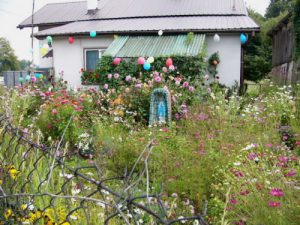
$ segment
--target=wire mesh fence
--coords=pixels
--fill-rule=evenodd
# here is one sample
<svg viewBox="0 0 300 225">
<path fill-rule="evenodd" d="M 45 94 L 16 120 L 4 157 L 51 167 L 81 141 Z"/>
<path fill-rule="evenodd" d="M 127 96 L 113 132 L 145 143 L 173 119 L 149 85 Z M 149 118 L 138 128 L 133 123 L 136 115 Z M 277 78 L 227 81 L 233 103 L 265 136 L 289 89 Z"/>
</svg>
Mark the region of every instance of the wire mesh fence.
<svg viewBox="0 0 300 225">
<path fill-rule="evenodd" d="M 143 224 L 174 224 L 183 222 L 187 224 L 206 224 L 202 214 L 190 215 L 178 217 L 172 210 L 170 204 L 164 201 L 162 193 L 151 194 L 148 171 L 148 162 L 154 143 L 150 142 L 142 152 L 131 171 L 125 172 L 123 177 L 105 178 L 104 173 L 96 163 L 92 164 L 82 165 L 79 157 L 70 157 L 62 147 L 47 147 L 31 141 L 27 133 L 12 126 L 7 117 L 0 115 L 0 224 L 44 224 L 48 225 L 61 224 L 65 225 L 70 224 L 132 224 L 136 225 Z M 143 166 L 140 172 L 136 173 L 137 164 L 142 162 Z M 141 182 L 145 186 L 141 188 Z"/>
</svg>

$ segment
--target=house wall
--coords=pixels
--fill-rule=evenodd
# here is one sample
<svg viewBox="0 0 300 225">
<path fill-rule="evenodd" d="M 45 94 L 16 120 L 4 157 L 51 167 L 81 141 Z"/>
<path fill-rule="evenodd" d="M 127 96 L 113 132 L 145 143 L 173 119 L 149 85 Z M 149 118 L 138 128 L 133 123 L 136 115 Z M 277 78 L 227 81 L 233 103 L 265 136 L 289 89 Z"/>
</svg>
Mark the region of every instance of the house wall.
<svg viewBox="0 0 300 225">
<path fill-rule="evenodd" d="M 53 68 L 53 59 L 52 57 L 44 58 L 42 56 L 41 52 L 39 52 L 39 68 Z M 39 43 L 39 50 L 44 44 L 48 45 L 48 44 L 47 40 L 40 40 Z"/>
<path fill-rule="evenodd" d="M 53 60 L 56 77 L 63 71 L 64 79 L 68 81 L 71 86 L 81 86 L 81 74 L 80 69 L 84 67 L 84 49 L 91 48 L 107 48 L 113 40 L 113 36 L 102 36 L 94 39 L 87 37 L 75 38 L 75 42 L 72 44 L 68 43 L 67 37 L 61 38 L 55 38 L 53 41 L 53 53 L 54 57 Z M 240 84 L 240 73 L 241 45 L 239 37 L 240 34 L 220 34 L 221 39 L 220 42 L 214 42 L 213 39 L 214 34 L 209 34 L 206 36 L 207 44 L 208 56 L 218 51 L 220 56 L 221 63 L 218 66 L 219 75 L 220 79 L 220 83 L 224 84 L 227 86 L 233 86 L 236 80 Z"/>
<path fill-rule="evenodd" d="M 60 38 L 55 38 L 53 41 L 53 51 L 54 67 L 56 76 L 58 78 L 63 70 L 63 77 L 73 88 L 74 86 L 81 87 L 81 68 L 84 68 L 84 49 L 99 48 L 106 48 L 110 45 L 113 40 L 113 36 L 102 36 L 91 39 L 93 38 L 87 37 L 75 37 L 75 40 L 73 44 L 68 44 L 68 37 Z"/>
<path fill-rule="evenodd" d="M 220 78 L 220 83 L 224 84 L 227 86 L 233 86 L 236 80 L 240 85 L 241 62 L 241 51 L 240 32 L 235 34 L 219 34 L 220 38 L 220 42 L 214 42 L 213 38 L 215 34 L 208 34 L 206 35 L 208 55 L 209 56 L 218 51 L 220 56 L 220 63 L 217 69 L 219 73 L 217 74 Z"/>
</svg>

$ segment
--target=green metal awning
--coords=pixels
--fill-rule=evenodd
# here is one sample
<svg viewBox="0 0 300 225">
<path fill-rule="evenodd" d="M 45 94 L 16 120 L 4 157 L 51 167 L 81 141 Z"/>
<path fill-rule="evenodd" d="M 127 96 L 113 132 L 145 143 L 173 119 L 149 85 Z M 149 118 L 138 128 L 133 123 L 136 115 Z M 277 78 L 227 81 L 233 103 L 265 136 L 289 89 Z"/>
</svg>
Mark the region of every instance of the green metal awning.
<svg viewBox="0 0 300 225">
<path fill-rule="evenodd" d="M 120 57 L 124 58 L 139 57 L 141 56 L 146 57 L 154 56 L 152 57 L 159 57 L 175 55 L 184 56 L 196 56 L 203 51 L 205 39 L 205 34 L 195 34 L 192 39 L 187 35 L 158 36 L 121 36 L 117 37 L 104 53 L 104 56 Z"/>
</svg>

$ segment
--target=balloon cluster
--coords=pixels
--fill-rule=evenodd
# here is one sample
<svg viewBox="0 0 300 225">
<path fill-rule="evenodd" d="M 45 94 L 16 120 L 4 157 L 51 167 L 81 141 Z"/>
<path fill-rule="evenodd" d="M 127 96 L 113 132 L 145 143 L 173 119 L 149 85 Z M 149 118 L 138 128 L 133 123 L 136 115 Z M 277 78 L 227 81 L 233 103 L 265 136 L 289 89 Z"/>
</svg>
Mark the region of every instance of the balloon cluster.
<svg viewBox="0 0 300 225">
<path fill-rule="evenodd" d="M 144 70 L 148 71 L 149 70 L 151 69 L 151 64 L 154 63 L 155 60 L 154 57 L 149 57 L 147 60 L 143 57 L 139 57 L 138 59 L 138 63 L 139 65 L 143 65 Z"/>
<path fill-rule="evenodd" d="M 30 82 L 30 81 L 34 83 L 37 82 L 38 79 L 43 79 L 44 77 L 44 75 L 40 73 L 35 73 L 34 76 L 27 75 L 24 77 L 19 77 L 19 81 L 22 85 L 26 80 L 26 82 Z"/>
</svg>

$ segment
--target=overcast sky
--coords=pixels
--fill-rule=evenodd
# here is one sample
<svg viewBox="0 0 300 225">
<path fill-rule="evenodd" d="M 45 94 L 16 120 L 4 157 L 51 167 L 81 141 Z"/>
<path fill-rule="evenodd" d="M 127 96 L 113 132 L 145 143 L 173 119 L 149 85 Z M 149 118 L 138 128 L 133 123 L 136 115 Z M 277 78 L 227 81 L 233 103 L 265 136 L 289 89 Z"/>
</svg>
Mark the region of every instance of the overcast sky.
<svg viewBox="0 0 300 225">
<path fill-rule="evenodd" d="M 19 59 L 31 59 L 31 55 L 30 51 L 31 47 L 30 34 L 30 29 L 25 27 L 22 31 L 16 28 L 18 24 L 31 15 L 32 4 L 32 0 L 0 0 L 0 37 L 5 37 L 10 41 L 11 45 L 15 50 L 15 52 Z M 247 6 L 257 11 L 262 14 L 264 14 L 265 10 L 268 5 L 270 1 L 268 0 L 246 0 Z M 43 6 L 48 3 L 55 2 L 67 2 L 71 0 L 40 0 L 36 0 L 36 10 L 40 9 Z M 38 49 L 38 44 L 36 41 L 35 45 L 35 49 Z M 79 0 L 73 0 L 71 1 L 81 1 Z"/>
</svg>

